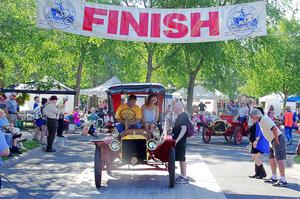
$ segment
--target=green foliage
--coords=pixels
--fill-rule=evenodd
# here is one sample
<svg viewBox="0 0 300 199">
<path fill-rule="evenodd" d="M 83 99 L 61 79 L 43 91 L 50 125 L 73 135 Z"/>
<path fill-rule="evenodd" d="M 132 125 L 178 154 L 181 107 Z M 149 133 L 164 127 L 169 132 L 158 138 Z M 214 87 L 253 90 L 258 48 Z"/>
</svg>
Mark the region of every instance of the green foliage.
<svg viewBox="0 0 300 199">
<path fill-rule="evenodd" d="M 289 0 L 282 1 L 272 0 L 267 4 L 269 35 L 262 38 L 254 38 L 224 42 L 216 42 L 192 44 L 154 44 L 118 41 L 99 39 L 69 34 L 54 30 L 44 30 L 36 28 L 33 14 L 36 10 L 36 0 L 6 0 L 0 2 L 0 86 L 4 80 L 5 85 L 35 81 L 39 82 L 46 76 L 50 76 L 70 87 L 75 88 L 76 84 L 78 64 L 82 63 L 81 88 L 87 88 L 101 84 L 112 76 L 117 76 L 122 82 L 140 82 L 145 81 L 148 71 L 152 72 L 152 81 L 160 82 L 167 86 L 170 82 L 178 88 L 191 86 L 190 81 L 195 74 L 195 83 L 199 83 L 212 90 L 217 89 L 233 98 L 239 92 L 257 97 L 274 92 L 281 92 L 287 95 L 299 93 L 298 87 L 300 78 L 299 59 L 300 52 L 299 21 L 284 19 L 285 12 L 294 8 L 287 7 Z M 116 5 L 161 8 L 185 8 L 206 7 L 251 2 L 256 0 L 151 0 L 94 0 L 94 2 Z"/>
<path fill-rule="evenodd" d="M 294 159 L 295 163 L 300 164 L 300 156 L 295 156 Z"/>
<path fill-rule="evenodd" d="M 23 150 L 24 152 L 35 149 L 35 148 L 40 147 L 40 145 L 38 141 L 34 140 L 28 140 L 23 143 L 24 150 Z"/>
<path fill-rule="evenodd" d="M 286 99 L 288 96 L 300 93 L 299 85 L 300 83 L 300 37 L 299 33 L 300 29 L 300 24 L 294 20 L 283 20 L 276 26 L 269 29 L 269 36 L 262 38 L 258 38 L 246 44 L 253 46 L 253 55 L 251 59 L 251 65 L 244 74 L 245 74 L 246 84 L 240 88 L 240 92 L 258 97 L 274 92 L 282 94 L 283 99 Z"/>
</svg>

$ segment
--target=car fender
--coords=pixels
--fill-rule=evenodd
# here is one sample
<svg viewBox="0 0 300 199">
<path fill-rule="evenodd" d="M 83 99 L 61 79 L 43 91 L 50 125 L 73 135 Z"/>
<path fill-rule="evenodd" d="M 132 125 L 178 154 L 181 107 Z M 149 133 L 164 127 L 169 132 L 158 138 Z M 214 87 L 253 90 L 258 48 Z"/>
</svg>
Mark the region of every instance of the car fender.
<svg viewBox="0 0 300 199">
<path fill-rule="evenodd" d="M 158 146 L 155 150 L 154 153 L 155 157 L 162 161 L 163 162 L 168 162 L 170 149 L 173 147 L 175 147 L 175 140 L 173 140 L 171 135 L 167 135 L 165 140 L 160 144 Z"/>
<path fill-rule="evenodd" d="M 121 152 L 117 151 L 115 152 L 110 149 L 110 144 L 113 139 L 114 141 L 114 138 L 110 136 L 100 140 L 93 140 L 92 143 L 94 143 L 96 147 L 100 147 L 101 149 L 101 156 L 103 161 L 109 163 L 113 162 L 115 159 L 119 157 L 119 153 Z"/>
</svg>

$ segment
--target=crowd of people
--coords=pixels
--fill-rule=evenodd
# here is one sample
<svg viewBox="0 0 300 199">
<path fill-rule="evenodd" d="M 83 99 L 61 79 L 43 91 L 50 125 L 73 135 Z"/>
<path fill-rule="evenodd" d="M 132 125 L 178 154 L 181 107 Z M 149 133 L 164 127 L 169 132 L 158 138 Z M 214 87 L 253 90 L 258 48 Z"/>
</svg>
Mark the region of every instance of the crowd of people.
<svg viewBox="0 0 300 199">
<path fill-rule="evenodd" d="M 231 100 L 226 106 L 226 115 L 234 116 L 236 122 L 244 123 L 247 122 L 249 127 L 249 151 L 255 164 L 255 173 L 249 176 L 250 178 L 265 179 L 265 183 L 270 183 L 274 186 L 287 186 L 287 182 L 285 178 L 285 167 L 284 162 L 286 158 L 286 144 L 291 145 L 293 138 L 293 130 L 298 128 L 297 122 L 298 118 L 297 113 L 292 111 L 290 106 L 285 106 L 285 112 L 276 117 L 274 107 L 270 106 L 266 115 L 263 108 L 257 105 L 251 101 L 247 103 L 243 100 L 238 104 Z M 213 122 L 220 119 L 215 112 L 209 113 L 206 110 L 206 105 L 201 102 L 198 106 L 194 106 L 194 111 L 193 120 L 199 122 Z M 270 178 L 266 179 L 267 175 L 261 158 L 262 154 L 269 154 L 269 163 L 271 168 L 272 174 Z M 277 176 L 277 167 L 279 170 L 280 177 Z M 281 127 L 283 123 L 284 128 Z"/>
<path fill-rule="evenodd" d="M 275 186 L 286 186 L 284 159 L 286 159 L 286 142 L 291 145 L 292 141 L 292 132 L 297 122 L 297 115 L 287 106 L 281 119 L 284 126 L 284 134 L 280 127 L 281 123 L 278 123 L 278 119 L 274 114 L 274 107 L 271 106 L 266 115 L 262 108 L 253 104 L 246 103 L 243 101 L 238 105 L 232 100 L 226 105 L 227 114 L 235 117 L 237 122 L 243 123 L 248 122 L 249 130 L 250 153 L 255 165 L 255 173 L 249 178 L 263 179 L 267 177 L 261 156 L 263 154 L 269 154 L 269 161 L 273 175 L 264 182 L 271 183 Z M 108 112 L 108 106 L 107 101 L 102 102 L 97 109 L 93 107 L 81 114 L 77 106 L 71 114 L 66 114 L 65 109 L 68 102 L 68 97 L 63 97 L 59 100 L 57 96 L 52 96 L 48 99 L 35 96 L 34 101 L 33 110 L 35 130 L 33 135 L 33 139 L 46 146 L 46 152 L 54 152 L 53 143 L 56 136 L 60 137 L 64 137 L 63 132 L 65 128 L 65 121 L 67 117 L 71 121 L 78 127 L 82 126 L 84 122 L 82 119 L 84 115 L 88 116 L 89 120 L 96 121 L 101 121 L 102 124 L 110 120 Z M 150 94 L 146 99 L 144 105 L 140 107 L 136 103 L 138 97 L 132 94 L 128 98 L 127 102 L 123 102 L 118 108 L 115 115 L 116 123 L 115 127 L 119 133 L 123 133 L 127 129 L 143 129 L 152 134 L 159 126 L 160 118 L 160 111 L 158 105 L 159 97 L 155 94 Z M 179 101 L 173 104 L 168 106 L 166 110 L 166 118 L 169 125 L 170 133 L 175 141 L 176 161 L 180 161 L 180 175 L 176 178 L 176 182 L 184 184 L 189 182 L 186 172 L 186 149 L 187 131 L 190 120 L 189 115 L 185 112 L 184 104 Z M 8 100 L 5 95 L 0 95 L 0 155 L 5 156 L 11 153 L 22 153 L 18 144 L 22 141 L 22 134 L 14 127 L 16 123 L 18 108 L 16 101 L 16 94 L 12 92 Z M 194 108 L 194 112 L 198 120 L 203 121 L 213 122 L 220 119 L 216 112 L 208 113 L 206 105 L 202 102 Z M 88 130 L 92 134 L 96 131 L 93 123 Z M 278 178 L 276 173 L 277 167 L 279 168 L 280 178 Z"/>
</svg>

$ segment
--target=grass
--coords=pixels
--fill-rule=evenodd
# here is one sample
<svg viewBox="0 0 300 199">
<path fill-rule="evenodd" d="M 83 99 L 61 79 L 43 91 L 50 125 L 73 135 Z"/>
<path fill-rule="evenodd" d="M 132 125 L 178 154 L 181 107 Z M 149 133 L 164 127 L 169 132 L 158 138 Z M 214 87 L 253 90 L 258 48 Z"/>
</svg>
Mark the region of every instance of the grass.
<svg viewBox="0 0 300 199">
<path fill-rule="evenodd" d="M 40 145 L 38 141 L 32 140 L 26 140 L 28 141 L 24 141 L 23 144 L 24 149 L 22 149 L 22 152 L 25 153 L 28 151 L 32 150 L 39 147 Z M 10 159 L 8 158 L 19 156 L 16 154 L 11 155 L 13 156 L 7 157 L 2 157 L 2 158 L 4 161 Z"/>
<path fill-rule="evenodd" d="M 295 156 L 294 159 L 295 163 L 300 164 L 300 156 Z"/>
<path fill-rule="evenodd" d="M 39 142 L 35 140 L 28 140 L 24 142 L 23 143 L 23 147 L 26 149 L 23 149 L 23 152 L 25 152 L 36 148 L 40 146 Z"/>
</svg>

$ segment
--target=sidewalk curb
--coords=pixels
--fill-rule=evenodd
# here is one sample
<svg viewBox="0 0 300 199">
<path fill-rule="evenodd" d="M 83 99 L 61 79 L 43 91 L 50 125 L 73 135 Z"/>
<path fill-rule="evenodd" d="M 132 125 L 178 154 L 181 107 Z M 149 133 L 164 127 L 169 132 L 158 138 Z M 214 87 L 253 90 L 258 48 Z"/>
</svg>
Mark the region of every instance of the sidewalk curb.
<svg viewBox="0 0 300 199">
<path fill-rule="evenodd" d="M 15 165 L 20 163 L 24 161 L 39 155 L 45 152 L 42 148 L 44 146 L 39 146 L 41 147 L 36 148 L 25 153 L 15 157 L 11 158 L 7 159 L 9 160 L 3 161 L 2 167 L 4 168 L 7 168 L 15 166 Z"/>
</svg>

